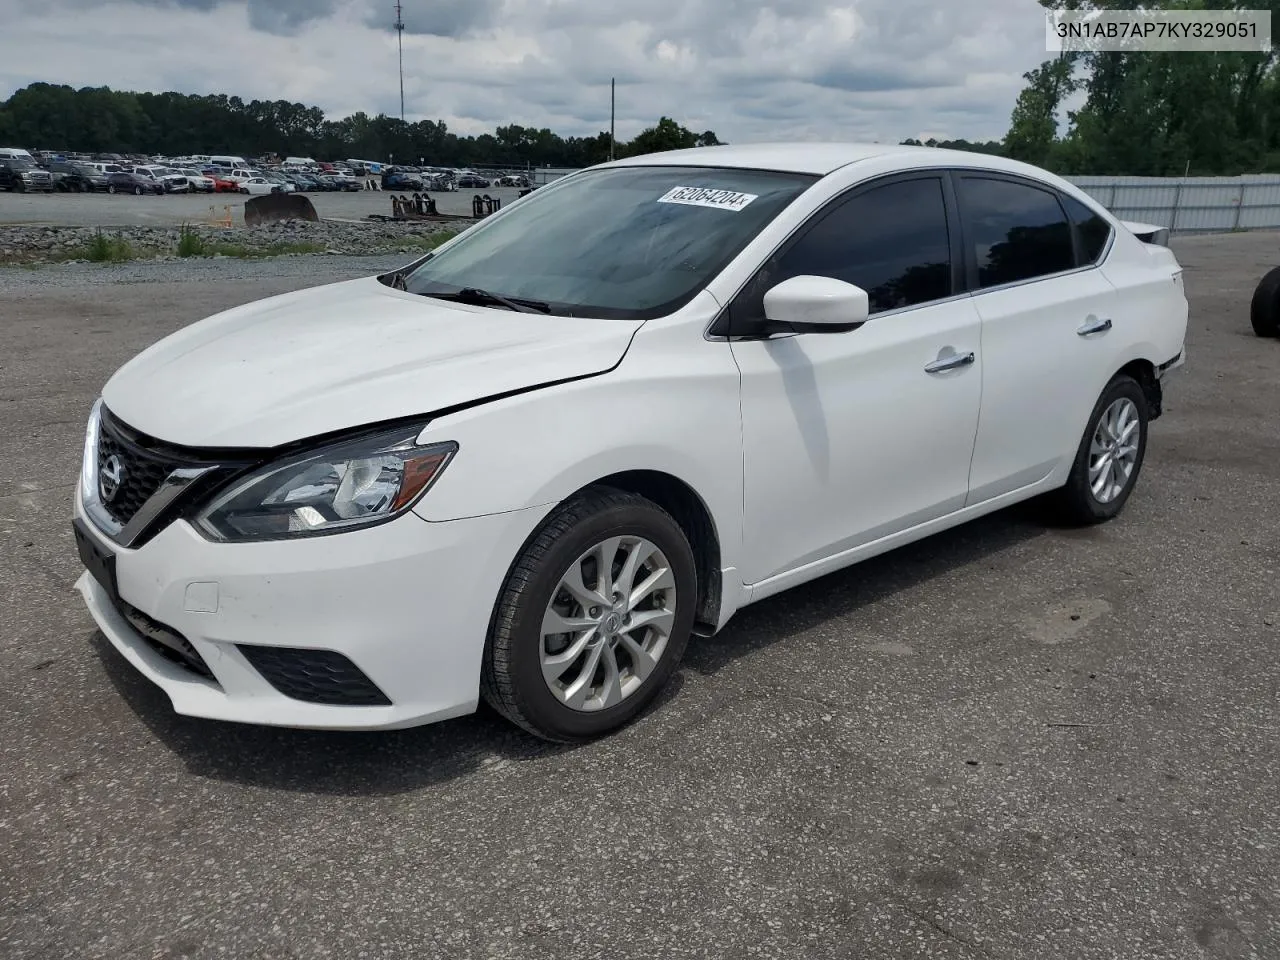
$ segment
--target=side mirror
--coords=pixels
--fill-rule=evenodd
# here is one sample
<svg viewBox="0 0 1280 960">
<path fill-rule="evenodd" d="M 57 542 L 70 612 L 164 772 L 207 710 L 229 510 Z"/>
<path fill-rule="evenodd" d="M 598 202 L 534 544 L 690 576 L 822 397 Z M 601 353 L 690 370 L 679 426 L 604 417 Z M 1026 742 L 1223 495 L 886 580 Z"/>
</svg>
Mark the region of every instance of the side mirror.
<svg viewBox="0 0 1280 960">
<path fill-rule="evenodd" d="M 858 286 L 830 277 L 802 275 L 784 280 L 766 292 L 763 299 L 765 316 L 771 323 L 794 332 L 832 333 L 845 332 L 856 329 L 867 321 L 869 314 L 869 298 L 867 292 Z"/>
</svg>

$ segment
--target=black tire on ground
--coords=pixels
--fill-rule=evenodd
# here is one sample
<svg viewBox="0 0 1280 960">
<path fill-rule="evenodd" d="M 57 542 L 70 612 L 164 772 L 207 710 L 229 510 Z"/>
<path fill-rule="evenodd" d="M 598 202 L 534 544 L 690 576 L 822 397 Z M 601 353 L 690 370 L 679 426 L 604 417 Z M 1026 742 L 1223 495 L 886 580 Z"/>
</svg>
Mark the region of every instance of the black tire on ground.
<svg viewBox="0 0 1280 960">
<path fill-rule="evenodd" d="M 106 191 L 110 194 L 114 194 L 118 191 L 114 184 L 109 184 Z"/>
<path fill-rule="evenodd" d="M 593 487 L 571 498 L 560 506 L 531 537 L 511 567 L 493 612 L 482 663 L 481 694 L 491 707 L 517 725 L 546 740 L 568 743 L 591 740 L 624 726 L 650 703 L 672 676 L 682 658 L 695 617 L 697 581 L 693 553 L 681 528 L 665 510 L 641 496 L 611 488 Z M 612 536 L 639 535 L 656 545 L 668 559 L 676 588 L 676 614 L 668 642 L 656 666 L 640 687 L 615 706 L 593 712 L 576 711 L 558 701 L 543 678 L 541 660 L 543 617 L 562 576 L 583 553 Z"/>
<path fill-rule="evenodd" d="M 143 188 L 139 185 L 136 185 L 133 192 L 137 196 L 141 196 L 144 192 Z"/>
<path fill-rule="evenodd" d="M 1149 407 L 1147 397 L 1140 384 L 1127 374 L 1119 374 L 1109 383 L 1097 402 L 1091 414 L 1066 484 L 1052 495 L 1050 499 L 1057 515 L 1063 522 L 1082 526 L 1102 523 L 1111 520 L 1120 513 L 1137 483 L 1145 457 L 1149 419 Z M 1134 465 L 1122 491 L 1108 502 L 1101 502 L 1091 489 L 1089 478 L 1092 442 L 1100 421 L 1111 406 L 1124 397 L 1133 402 L 1138 415 L 1138 443 Z"/>
<path fill-rule="evenodd" d="M 1250 310 L 1251 325 L 1258 337 L 1280 337 L 1280 267 L 1276 267 L 1267 273 L 1258 284 L 1252 298 Z"/>
</svg>

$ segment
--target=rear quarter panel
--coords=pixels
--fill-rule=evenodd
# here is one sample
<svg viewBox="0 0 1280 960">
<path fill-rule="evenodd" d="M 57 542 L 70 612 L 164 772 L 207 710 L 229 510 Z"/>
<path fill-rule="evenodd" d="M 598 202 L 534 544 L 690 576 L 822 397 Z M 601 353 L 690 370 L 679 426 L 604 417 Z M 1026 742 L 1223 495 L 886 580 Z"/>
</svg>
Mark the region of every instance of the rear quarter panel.
<svg viewBox="0 0 1280 960">
<path fill-rule="evenodd" d="M 1124 335 L 1117 340 L 1123 355 L 1117 359 L 1120 366 L 1137 359 L 1145 359 L 1158 366 L 1175 358 L 1183 351 L 1188 321 L 1189 309 L 1182 282 L 1182 270 L 1172 251 L 1165 247 L 1144 243 L 1121 226 L 1116 226 L 1117 234 L 1112 251 L 1101 267 L 1103 274 L 1116 290 L 1116 330 Z"/>
</svg>

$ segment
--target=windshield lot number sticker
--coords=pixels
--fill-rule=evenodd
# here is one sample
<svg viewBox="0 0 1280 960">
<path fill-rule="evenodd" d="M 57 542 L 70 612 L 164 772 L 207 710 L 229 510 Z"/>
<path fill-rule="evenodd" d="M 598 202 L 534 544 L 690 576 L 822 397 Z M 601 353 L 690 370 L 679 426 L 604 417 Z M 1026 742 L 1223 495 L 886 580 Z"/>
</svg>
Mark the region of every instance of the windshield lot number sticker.
<svg viewBox="0 0 1280 960">
<path fill-rule="evenodd" d="M 758 195 L 713 188 L 679 186 L 672 189 L 657 201 L 661 203 L 671 203 L 728 210 L 738 213 L 756 199 Z"/>
</svg>

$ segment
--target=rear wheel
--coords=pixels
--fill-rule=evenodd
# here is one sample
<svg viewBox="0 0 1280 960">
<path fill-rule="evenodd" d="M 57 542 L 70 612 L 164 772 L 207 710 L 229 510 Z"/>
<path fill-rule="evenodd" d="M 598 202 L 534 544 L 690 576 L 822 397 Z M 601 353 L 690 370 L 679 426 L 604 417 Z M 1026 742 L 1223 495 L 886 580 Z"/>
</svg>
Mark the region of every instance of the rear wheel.
<svg viewBox="0 0 1280 960">
<path fill-rule="evenodd" d="M 694 620 L 696 576 L 692 549 L 678 524 L 659 506 L 634 494 L 598 487 L 568 500 L 546 521 L 512 566 L 494 612 L 484 656 L 481 690 L 487 702 L 514 723 L 545 739 L 562 742 L 583 741 L 606 734 L 626 724 L 650 703 L 673 674 L 683 654 Z"/>
<path fill-rule="evenodd" d="M 135 187 L 133 192 L 136 196 L 140 196 L 144 193 L 143 189 L 140 185 Z"/>
<path fill-rule="evenodd" d="M 1110 520 L 1121 512 L 1137 481 L 1144 460 L 1149 419 L 1149 407 L 1145 392 L 1133 377 L 1122 374 L 1113 379 L 1104 391 L 1096 404 L 1081 442 L 1067 484 L 1057 492 L 1057 505 L 1064 521 L 1081 525 L 1096 524 Z"/>
</svg>

